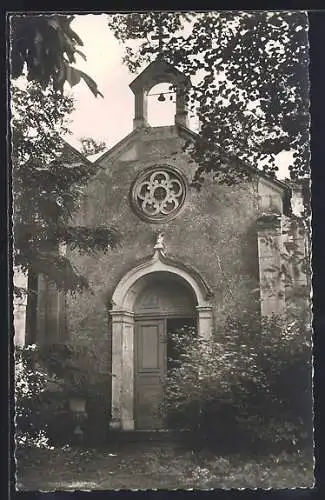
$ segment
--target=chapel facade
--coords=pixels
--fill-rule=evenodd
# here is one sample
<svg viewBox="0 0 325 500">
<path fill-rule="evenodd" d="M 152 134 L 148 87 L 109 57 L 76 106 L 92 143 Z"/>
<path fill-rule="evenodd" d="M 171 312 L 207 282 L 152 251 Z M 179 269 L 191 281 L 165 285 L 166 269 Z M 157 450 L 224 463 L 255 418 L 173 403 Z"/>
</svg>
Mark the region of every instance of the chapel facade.
<svg viewBox="0 0 325 500">
<path fill-rule="evenodd" d="M 186 325 L 195 326 L 199 335 L 206 338 L 218 334 L 227 316 L 250 310 L 262 315 L 283 314 L 287 306 L 287 286 L 281 273 L 274 275 L 272 268 L 280 269 L 287 236 L 284 230 L 292 214 L 290 200 L 293 192 L 289 186 L 256 170 L 249 180 L 232 186 L 220 185 L 211 178 L 198 190 L 190 185 L 196 168 L 183 145 L 188 141 L 196 141 L 196 134 L 189 129 L 185 95 L 191 82 L 179 71 L 158 57 L 130 85 L 135 102 L 133 131 L 90 166 L 95 173 L 85 188 L 75 218 L 75 224 L 94 227 L 113 225 L 122 235 L 121 247 L 105 253 L 85 256 L 67 249 L 70 260 L 89 281 L 91 290 L 75 297 L 65 296 L 38 276 L 39 295 L 35 319 L 35 329 L 39 342 L 72 340 L 87 342 L 98 351 L 98 369 L 112 373 L 108 386 L 107 424 L 112 429 L 126 430 L 161 429 L 165 425 L 158 409 L 165 393 L 163 381 L 168 369 L 168 333 Z M 176 90 L 176 107 L 175 122 L 172 126 L 150 127 L 147 120 L 147 97 L 152 87 L 161 82 L 170 83 Z M 304 252 L 305 237 L 297 232 L 295 237 Z M 306 278 L 302 273 L 298 279 L 304 285 Z M 231 165 L 238 160 L 230 157 Z"/>
</svg>

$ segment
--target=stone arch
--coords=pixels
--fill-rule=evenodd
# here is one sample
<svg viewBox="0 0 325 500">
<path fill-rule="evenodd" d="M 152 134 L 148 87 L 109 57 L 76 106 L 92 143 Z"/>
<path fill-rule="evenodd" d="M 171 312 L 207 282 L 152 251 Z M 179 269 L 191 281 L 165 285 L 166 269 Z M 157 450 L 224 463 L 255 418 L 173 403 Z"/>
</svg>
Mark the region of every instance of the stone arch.
<svg viewBox="0 0 325 500">
<path fill-rule="evenodd" d="M 130 270 L 121 278 L 114 291 L 112 298 L 112 311 L 117 310 L 123 310 L 132 313 L 135 297 L 139 291 L 142 283 L 142 278 L 146 277 L 153 273 L 162 272 L 176 276 L 190 287 L 196 298 L 198 307 L 209 306 L 209 297 L 212 295 L 210 289 L 201 276 L 194 270 L 182 264 L 165 257 L 162 252 L 155 252 L 154 256 L 150 259 L 142 262 Z"/>
<path fill-rule="evenodd" d="M 186 285 L 192 291 L 197 303 L 196 307 L 197 313 L 198 334 L 207 339 L 212 333 L 212 307 L 210 303 L 211 292 L 205 281 L 195 270 L 174 261 L 166 257 L 161 249 L 157 249 L 152 257 L 142 262 L 127 272 L 119 281 L 112 296 L 112 308 L 110 312 L 112 321 L 112 418 L 110 423 L 111 429 L 134 430 L 134 305 L 137 297 L 155 273 L 163 273 L 166 277 L 173 276 Z"/>
<path fill-rule="evenodd" d="M 147 104 L 147 117 L 148 125 L 152 127 L 163 126 L 174 126 L 176 110 L 176 91 L 169 82 L 161 82 L 154 85 L 150 90 L 146 92 Z"/>
<path fill-rule="evenodd" d="M 134 310 L 135 318 L 140 317 L 158 316 L 165 317 L 177 316 L 195 319 L 196 313 L 197 300 L 193 291 L 187 283 L 174 274 L 162 272 L 157 272 L 144 276 L 140 281 L 139 286 L 136 290 L 136 295 L 133 310 Z"/>
<path fill-rule="evenodd" d="M 130 83 L 130 87 L 135 96 L 135 105 L 134 128 L 142 127 L 148 125 L 147 118 L 147 100 L 148 92 L 157 84 L 166 82 L 172 84 L 176 90 L 176 106 L 175 123 L 180 124 L 184 126 L 188 126 L 188 116 L 186 102 L 186 95 L 191 84 L 190 79 L 181 72 L 159 57 L 154 61 Z"/>
</svg>

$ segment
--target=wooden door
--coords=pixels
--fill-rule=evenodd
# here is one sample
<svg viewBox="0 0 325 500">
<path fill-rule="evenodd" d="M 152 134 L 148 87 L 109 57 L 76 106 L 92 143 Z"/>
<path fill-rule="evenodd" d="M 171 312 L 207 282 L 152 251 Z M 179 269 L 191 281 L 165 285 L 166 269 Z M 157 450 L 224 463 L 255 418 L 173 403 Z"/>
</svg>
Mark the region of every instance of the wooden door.
<svg viewBox="0 0 325 500">
<path fill-rule="evenodd" d="M 163 416 L 160 406 L 162 402 L 164 394 L 164 378 L 166 374 L 167 364 L 167 353 L 166 338 L 165 321 L 161 319 L 136 320 L 135 329 L 135 424 L 137 429 L 161 429 L 163 426 Z"/>
</svg>

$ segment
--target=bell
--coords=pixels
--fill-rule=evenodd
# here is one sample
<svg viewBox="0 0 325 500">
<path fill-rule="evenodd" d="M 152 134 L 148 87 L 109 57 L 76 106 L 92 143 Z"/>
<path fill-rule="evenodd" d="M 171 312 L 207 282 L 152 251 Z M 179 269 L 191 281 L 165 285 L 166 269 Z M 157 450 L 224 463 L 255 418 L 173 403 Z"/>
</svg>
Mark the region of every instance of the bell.
<svg viewBox="0 0 325 500">
<path fill-rule="evenodd" d="M 166 100 L 163 94 L 161 93 L 158 98 L 159 103 L 160 102 L 164 102 Z"/>
</svg>

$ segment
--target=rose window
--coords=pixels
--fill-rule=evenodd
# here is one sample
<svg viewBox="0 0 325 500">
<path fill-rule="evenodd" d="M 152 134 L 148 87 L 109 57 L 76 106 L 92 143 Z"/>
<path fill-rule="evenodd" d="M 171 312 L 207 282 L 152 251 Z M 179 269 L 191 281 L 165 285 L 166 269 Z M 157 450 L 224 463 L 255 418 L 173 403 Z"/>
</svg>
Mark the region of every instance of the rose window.
<svg viewBox="0 0 325 500">
<path fill-rule="evenodd" d="M 183 204 L 185 199 L 186 191 L 186 184 L 180 172 L 168 166 L 153 167 L 141 173 L 134 184 L 132 190 L 132 204 L 135 210 L 142 218 L 155 222 L 161 222 L 169 220 L 175 216 Z"/>
</svg>

